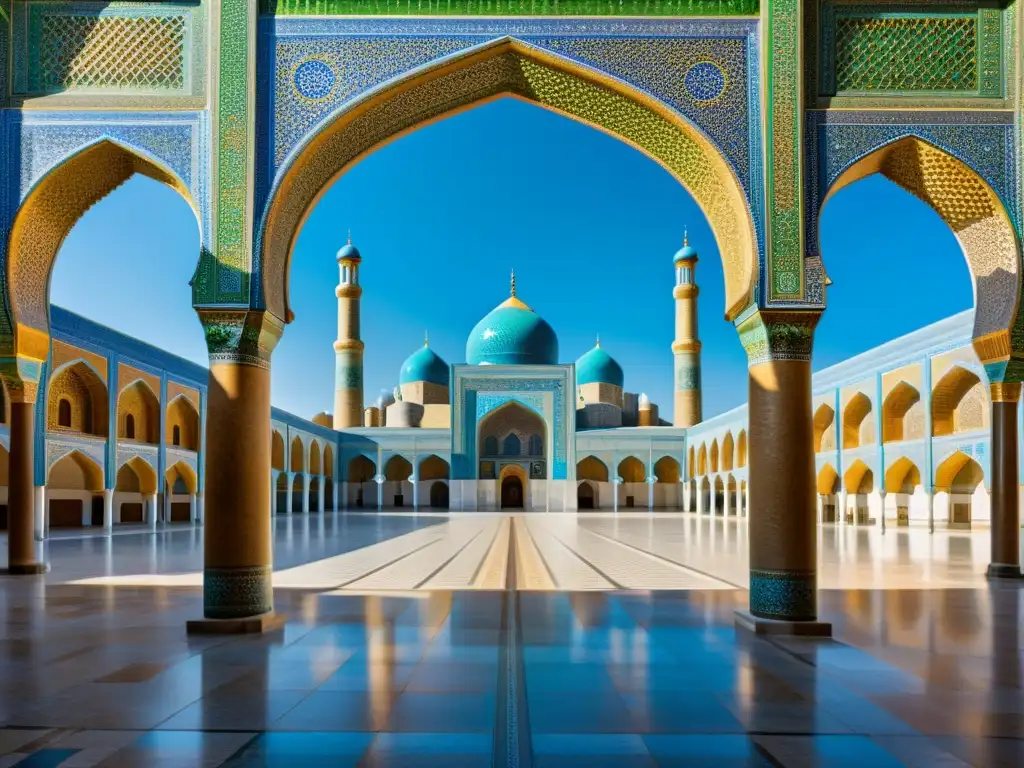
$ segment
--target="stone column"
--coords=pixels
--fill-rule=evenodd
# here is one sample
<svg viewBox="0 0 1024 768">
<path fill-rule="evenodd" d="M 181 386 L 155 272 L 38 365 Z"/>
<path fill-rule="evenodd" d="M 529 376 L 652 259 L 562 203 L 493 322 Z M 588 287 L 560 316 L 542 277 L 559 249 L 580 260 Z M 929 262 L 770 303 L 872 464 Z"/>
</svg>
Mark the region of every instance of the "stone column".
<svg viewBox="0 0 1024 768">
<path fill-rule="evenodd" d="M 694 491 L 696 494 L 696 513 L 699 515 L 705 513 L 704 506 L 703 488 L 700 482 L 694 482 Z"/>
<path fill-rule="evenodd" d="M 196 508 L 195 507 L 196 515 L 196 520 L 199 525 L 203 525 L 204 521 L 204 497 L 202 493 L 197 493 L 195 498 Z"/>
<path fill-rule="evenodd" d="M 419 502 L 419 488 L 418 469 L 410 476 L 409 480 L 412 485 L 413 508 L 414 512 L 418 512 Z"/>
<path fill-rule="evenodd" d="M 934 488 L 930 484 L 926 493 L 927 503 L 928 525 L 929 533 L 934 533 Z M 929 484 L 933 481 L 930 477 L 928 480 Z"/>
<path fill-rule="evenodd" d="M 717 501 L 716 484 L 711 483 L 709 495 L 709 514 L 713 517 L 718 514 Z"/>
<path fill-rule="evenodd" d="M 653 474 L 647 478 L 648 490 L 648 511 L 652 513 L 654 506 L 655 484 L 658 480 Z"/>
<path fill-rule="evenodd" d="M 325 497 L 324 476 L 320 476 L 318 483 L 317 513 L 323 514 L 325 510 Z"/>
<path fill-rule="evenodd" d="M 723 517 L 729 517 L 731 510 L 731 498 L 730 491 L 728 485 L 726 485 L 723 500 Z"/>
<path fill-rule="evenodd" d="M 189 499 L 189 513 L 190 521 L 194 524 L 198 522 L 198 516 L 197 499 L 196 494 L 190 494 Z"/>
<path fill-rule="evenodd" d="M 271 471 L 271 494 L 270 498 L 271 508 L 271 517 L 276 519 L 277 511 L 277 489 L 278 473 Z"/>
<path fill-rule="evenodd" d="M 103 520 L 104 530 L 109 533 L 111 532 L 114 524 L 113 503 L 114 492 L 113 489 L 104 489 L 103 494 L 104 503 Z"/>
<path fill-rule="evenodd" d="M 146 519 L 149 525 L 150 529 L 154 530 L 157 528 L 158 514 L 157 493 L 143 495 L 143 502 Z"/>
<path fill-rule="evenodd" d="M 612 482 L 613 494 L 613 511 L 616 515 L 618 512 L 618 506 L 619 488 L 621 483 L 621 479 L 619 477 L 615 477 Z"/>
<path fill-rule="evenodd" d="M 749 490 L 757 504 L 749 518 L 750 564 L 750 611 L 737 616 L 742 625 L 759 631 L 776 631 L 803 634 L 830 634 L 831 626 L 817 622 L 817 552 L 815 506 L 816 487 L 814 465 L 810 362 L 814 328 L 821 314 L 817 312 L 760 312 L 753 314 L 738 324 L 739 335 L 749 357 Z"/>
<path fill-rule="evenodd" d="M 991 446 L 991 561 L 986 574 L 991 578 L 1021 578 L 1020 555 L 1019 475 L 1017 412 L 1021 389 L 1021 383 L 990 383 L 992 437 Z"/>
<path fill-rule="evenodd" d="M 885 516 L 886 508 L 886 498 L 887 494 L 885 490 L 879 491 L 880 507 L 880 517 L 878 525 L 882 534 L 886 533 L 886 520 Z"/>
<path fill-rule="evenodd" d="M 293 491 L 294 473 L 288 471 L 286 474 L 287 479 L 286 498 L 286 508 L 285 515 L 292 515 L 293 505 Z"/>
<path fill-rule="evenodd" d="M 301 510 L 302 514 L 308 515 L 310 511 L 309 496 L 309 475 L 306 473 L 301 473 L 302 483 Z"/>
<path fill-rule="evenodd" d="M 209 496 L 211 510 L 204 536 L 204 620 L 188 622 L 189 632 L 220 633 L 261 632 L 280 624 L 273 617 L 271 526 L 267 525 L 271 506 L 265 474 L 271 462 L 270 383 L 270 354 L 280 337 L 283 325 L 267 312 L 199 311 L 210 354 L 206 442 L 205 494 Z"/>
<path fill-rule="evenodd" d="M 35 402 L 36 384 L 7 379 L 11 397 L 10 410 L 10 435 L 8 501 L 8 574 L 33 574 L 46 573 L 47 564 L 37 556 L 35 538 L 41 537 L 42 529 L 35 516 L 34 465 L 35 418 Z"/>
<path fill-rule="evenodd" d="M 46 488 L 44 484 L 39 486 L 34 486 L 33 495 L 33 513 L 35 520 L 35 536 L 37 541 L 43 541 L 48 538 L 49 528 L 49 517 L 47 507 Z"/>
</svg>

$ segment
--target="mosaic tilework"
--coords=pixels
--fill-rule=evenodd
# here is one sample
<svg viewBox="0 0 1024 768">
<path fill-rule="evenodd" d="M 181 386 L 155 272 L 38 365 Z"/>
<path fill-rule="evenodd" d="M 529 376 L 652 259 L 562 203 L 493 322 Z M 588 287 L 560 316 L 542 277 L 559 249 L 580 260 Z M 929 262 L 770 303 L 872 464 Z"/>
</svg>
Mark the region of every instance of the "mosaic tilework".
<svg viewBox="0 0 1024 768">
<path fill-rule="evenodd" d="M 879 92 L 892 94 L 929 93 L 999 97 L 1003 96 L 1003 13 L 997 8 L 979 8 L 971 3 L 953 2 L 935 10 L 922 4 L 886 5 L 884 15 L 874 6 L 828 2 L 821 7 L 821 50 L 819 75 L 822 94 Z"/>
<path fill-rule="evenodd" d="M 516 402 L 532 410 L 543 417 L 545 416 L 543 398 L 540 394 L 522 394 L 508 395 L 478 394 L 476 400 L 476 418 L 478 422 L 488 413 L 510 401 Z"/>
<path fill-rule="evenodd" d="M 799 312 L 770 311 L 752 313 L 736 325 L 740 340 L 748 356 L 748 365 L 752 366 L 771 361 L 788 360 L 810 361 L 813 343 L 813 331 L 820 317 L 820 312 L 809 311 Z"/>
<path fill-rule="evenodd" d="M 816 594 L 817 586 L 815 573 L 768 571 L 751 569 L 750 578 L 750 610 L 754 615 L 766 618 L 797 621 L 804 620 L 813 620 L 817 618 Z"/>
<path fill-rule="evenodd" d="M 598 2 L 591 0 L 260 0 L 260 11 L 265 14 L 288 15 L 341 15 L 510 16 L 710 16 L 757 15 L 759 11 L 759 0 L 620 0 L 614 3 Z"/>
<path fill-rule="evenodd" d="M 205 617 L 211 619 L 229 619 L 249 617 L 267 613 L 273 609 L 272 570 L 271 566 L 262 566 L 223 568 L 205 566 L 204 571 L 203 588 L 204 610 Z"/>
<path fill-rule="evenodd" d="M 0 61 L 10 61 L 11 45 L 10 24 L 12 17 L 13 0 L 0 0 Z M 10 66 L 2 66 L 0 70 L 0 106 L 6 106 L 8 99 Z"/>
<path fill-rule="evenodd" d="M 803 104 L 800 93 L 802 74 L 799 37 L 802 8 L 799 0 L 774 0 L 770 5 L 765 23 L 768 49 L 765 56 L 766 103 L 768 107 L 766 118 L 765 159 L 767 186 L 766 209 L 768 213 L 766 255 L 766 303 L 802 298 L 804 257 L 802 224 L 803 212 L 802 153 Z"/>
</svg>

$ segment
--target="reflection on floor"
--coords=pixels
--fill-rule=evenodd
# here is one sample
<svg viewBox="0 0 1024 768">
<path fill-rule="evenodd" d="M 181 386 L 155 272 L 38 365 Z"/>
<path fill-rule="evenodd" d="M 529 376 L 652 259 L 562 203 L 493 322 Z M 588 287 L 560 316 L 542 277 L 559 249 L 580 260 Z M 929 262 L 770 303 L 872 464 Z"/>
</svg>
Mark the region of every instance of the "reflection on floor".
<svg viewBox="0 0 1024 768">
<path fill-rule="evenodd" d="M 745 588 L 748 582 L 747 521 L 676 514 L 505 515 L 460 513 L 449 516 L 398 514 L 354 514 L 283 517 L 277 521 L 275 540 L 275 587 L 356 592 L 506 588 L 510 551 L 515 553 L 511 567 L 519 590 L 704 590 Z M 931 534 L 920 528 L 891 528 L 884 534 L 876 528 L 826 526 L 820 529 L 820 586 L 824 589 L 958 588 L 983 585 L 989 552 L 989 532 L 942 531 Z M 186 528 L 134 535 L 50 540 L 47 556 L 53 567 L 48 582 L 131 585 L 198 586 L 202 583 L 202 529 Z"/>
<path fill-rule="evenodd" d="M 684 766 L 1016 767 L 1024 764 L 1024 704 L 1020 634 L 1023 592 L 1014 584 L 959 590 L 823 592 L 823 612 L 836 624 L 837 640 L 765 641 L 733 629 L 732 610 L 745 602 L 744 592 L 723 590 L 650 593 L 422 591 L 398 598 L 278 589 L 277 606 L 290 618 L 283 632 L 254 638 L 187 638 L 183 625 L 201 612 L 201 597 L 195 588 L 47 585 L 43 579 L 2 579 L 0 594 L 0 766 L 384 766 L 388 768 L 534 765 L 573 768 Z"/>
</svg>

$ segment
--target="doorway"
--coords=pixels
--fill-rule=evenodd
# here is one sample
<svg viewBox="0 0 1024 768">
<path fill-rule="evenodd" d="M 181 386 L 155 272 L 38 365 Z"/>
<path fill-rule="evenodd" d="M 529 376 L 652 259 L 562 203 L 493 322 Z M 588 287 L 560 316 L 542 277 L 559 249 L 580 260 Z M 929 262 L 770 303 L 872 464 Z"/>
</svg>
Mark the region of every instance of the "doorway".
<svg viewBox="0 0 1024 768">
<path fill-rule="evenodd" d="M 578 491 L 577 507 L 581 510 L 591 510 L 595 509 L 594 492 L 590 484 L 586 482 L 582 482 L 579 486 Z"/>
<path fill-rule="evenodd" d="M 519 477 L 513 475 L 509 475 L 502 480 L 501 489 L 501 509 L 522 509 L 524 496 L 522 482 Z"/>
<path fill-rule="evenodd" d="M 430 490 L 430 507 L 436 509 L 448 509 L 449 505 L 449 493 L 448 484 L 438 481 L 433 483 Z"/>
</svg>

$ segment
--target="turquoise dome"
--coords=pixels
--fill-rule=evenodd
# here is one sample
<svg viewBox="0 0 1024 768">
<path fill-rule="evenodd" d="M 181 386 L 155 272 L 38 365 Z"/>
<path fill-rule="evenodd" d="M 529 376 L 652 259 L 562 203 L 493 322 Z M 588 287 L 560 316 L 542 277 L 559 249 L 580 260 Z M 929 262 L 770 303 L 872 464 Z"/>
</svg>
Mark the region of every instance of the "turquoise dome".
<svg viewBox="0 0 1024 768">
<path fill-rule="evenodd" d="M 609 354 L 602 349 L 599 344 L 580 357 L 575 363 L 577 385 L 596 383 L 610 384 L 623 388 L 624 378 L 623 368 Z"/>
<path fill-rule="evenodd" d="M 558 359 L 558 343 L 556 334 L 549 324 L 514 295 L 514 282 L 512 296 L 485 316 L 474 328 L 467 341 L 466 358 L 468 363 L 474 365 L 530 364 L 554 365 Z"/>
<path fill-rule="evenodd" d="M 361 255 L 357 248 L 352 243 L 350 239 L 347 244 L 340 249 L 337 253 L 336 259 L 340 261 L 344 259 L 350 259 L 361 260 Z"/>
<path fill-rule="evenodd" d="M 684 259 L 696 260 L 698 256 L 697 251 L 694 247 L 690 246 L 688 241 L 688 237 L 684 232 L 684 242 L 683 247 L 674 255 L 674 263 Z"/>
<path fill-rule="evenodd" d="M 426 382 L 449 387 L 449 366 L 445 361 L 426 345 L 424 346 L 405 359 L 400 373 L 399 384 L 403 385 L 418 382 Z"/>
</svg>

